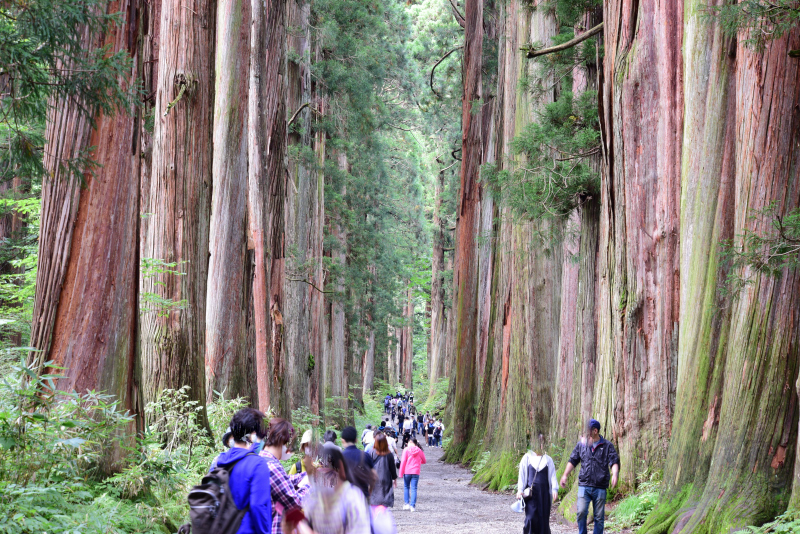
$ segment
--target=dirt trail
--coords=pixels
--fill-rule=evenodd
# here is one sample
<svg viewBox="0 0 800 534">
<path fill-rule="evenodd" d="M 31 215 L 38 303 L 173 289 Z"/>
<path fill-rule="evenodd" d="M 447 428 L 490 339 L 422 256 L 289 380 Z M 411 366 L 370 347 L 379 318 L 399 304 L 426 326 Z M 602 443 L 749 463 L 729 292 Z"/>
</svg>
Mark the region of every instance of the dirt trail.
<svg viewBox="0 0 800 534">
<path fill-rule="evenodd" d="M 511 512 L 510 507 L 514 499 L 512 495 L 484 492 L 469 484 L 472 475 L 467 469 L 441 462 L 442 449 L 425 447 L 427 464 L 423 466 L 418 487 L 417 509 L 413 513 L 403 510 L 403 489 L 402 480 L 398 480 L 395 496 L 394 516 L 400 534 L 521 534 L 524 516 Z M 551 520 L 551 534 L 567 534 L 577 530 L 557 523 Z"/>
</svg>

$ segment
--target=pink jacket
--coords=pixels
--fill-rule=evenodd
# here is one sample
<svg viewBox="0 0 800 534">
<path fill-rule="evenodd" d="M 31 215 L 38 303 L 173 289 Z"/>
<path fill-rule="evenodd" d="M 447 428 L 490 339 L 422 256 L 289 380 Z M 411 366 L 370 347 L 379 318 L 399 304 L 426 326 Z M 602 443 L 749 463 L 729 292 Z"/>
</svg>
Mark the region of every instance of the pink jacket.
<svg viewBox="0 0 800 534">
<path fill-rule="evenodd" d="M 427 462 L 424 452 L 418 447 L 412 444 L 404 450 L 400 467 L 399 476 L 402 477 L 407 474 L 410 475 L 420 475 L 421 466 Z"/>
</svg>

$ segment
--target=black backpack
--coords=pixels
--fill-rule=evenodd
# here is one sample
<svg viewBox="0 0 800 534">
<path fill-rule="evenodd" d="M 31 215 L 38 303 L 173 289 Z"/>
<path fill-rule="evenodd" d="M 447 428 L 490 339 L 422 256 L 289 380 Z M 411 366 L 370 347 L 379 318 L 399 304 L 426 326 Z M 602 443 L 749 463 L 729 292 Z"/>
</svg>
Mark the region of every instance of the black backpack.
<svg viewBox="0 0 800 534">
<path fill-rule="evenodd" d="M 223 468 L 216 465 L 202 480 L 201 484 L 193 487 L 188 494 L 191 522 L 184 525 L 179 529 L 179 534 L 235 534 L 238 530 L 244 515 L 249 511 L 249 506 L 241 510 L 237 508 L 232 496 L 228 482 L 233 469 L 241 459 Z M 245 456 L 251 456 L 251 452 Z"/>
</svg>

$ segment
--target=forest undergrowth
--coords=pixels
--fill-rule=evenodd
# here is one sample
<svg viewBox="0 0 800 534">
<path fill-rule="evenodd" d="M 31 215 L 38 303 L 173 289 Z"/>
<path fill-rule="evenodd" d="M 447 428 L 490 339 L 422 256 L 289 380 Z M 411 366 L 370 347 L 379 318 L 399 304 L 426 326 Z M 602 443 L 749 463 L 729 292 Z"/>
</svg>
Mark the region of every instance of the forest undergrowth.
<svg viewBox="0 0 800 534">
<path fill-rule="evenodd" d="M 135 418 L 119 409 L 118 403 L 109 395 L 92 391 L 81 394 L 57 390 L 55 372 L 38 376 L 17 355 L 19 351 L 7 351 L 2 362 L 3 378 L 0 384 L 0 519 L 0 532 L 12 534 L 33 533 L 173 533 L 189 519 L 186 497 L 191 486 L 198 483 L 222 447 L 219 440 L 234 413 L 247 404 L 243 398 L 229 399 L 218 392 L 207 408 L 210 431 L 202 426 L 201 406 L 190 398 L 186 387 L 176 390 L 164 390 L 158 399 L 145 407 L 146 428 L 139 430 L 137 439 L 128 438 Z M 382 397 L 392 389 L 384 382 L 379 382 L 375 391 L 364 395 L 362 408 L 348 413 L 333 397 L 326 400 L 325 428 L 340 431 L 345 424 L 354 424 L 359 428 L 380 422 L 383 414 Z M 302 407 L 292 415 L 298 436 L 323 420 Z M 447 386 L 445 378 L 435 390 L 440 393 L 419 404 L 421 410 L 434 411 L 443 408 Z M 297 458 L 285 462 L 287 469 Z"/>
</svg>

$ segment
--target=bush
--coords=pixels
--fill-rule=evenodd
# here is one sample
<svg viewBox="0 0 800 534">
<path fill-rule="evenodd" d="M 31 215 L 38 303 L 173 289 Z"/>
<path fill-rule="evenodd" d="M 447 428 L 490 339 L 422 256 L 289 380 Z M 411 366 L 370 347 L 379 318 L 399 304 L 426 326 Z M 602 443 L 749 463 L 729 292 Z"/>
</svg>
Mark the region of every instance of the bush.
<svg viewBox="0 0 800 534">
<path fill-rule="evenodd" d="M 0 530 L 12 534 L 52 532 L 109 533 L 171 533 L 188 520 L 187 492 L 198 481 L 222 446 L 218 440 L 235 412 L 247 403 L 242 399 L 228 400 L 220 396 L 206 408 L 214 437 L 200 426 L 200 407 L 188 400 L 187 389 L 165 390 L 159 398 L 144 408 L 151 423 L 139 439 L 132 438 L 133 418 L 119 409 L 118 403 L 109 396 L 95 392 L 78 394 L 56 390 L 56 375 L 37 376 L 23 361 L 7 366 L 9 370 L 0 384 Z"/>
<path fill-rule="evenodd" d="M 611 531 L 619 531 L 632 528 L 643 524 L 645 520 L 655 507 L 659 497 L 659 489 L 660 477 L 658 473 L 645 472 L 637 477 L 639 481 L 637 493 L 628 496 L 621 501 L 613 511 L 609 513 L 609 519 L 606 523 L 606 527 Z"/>
</svg>

